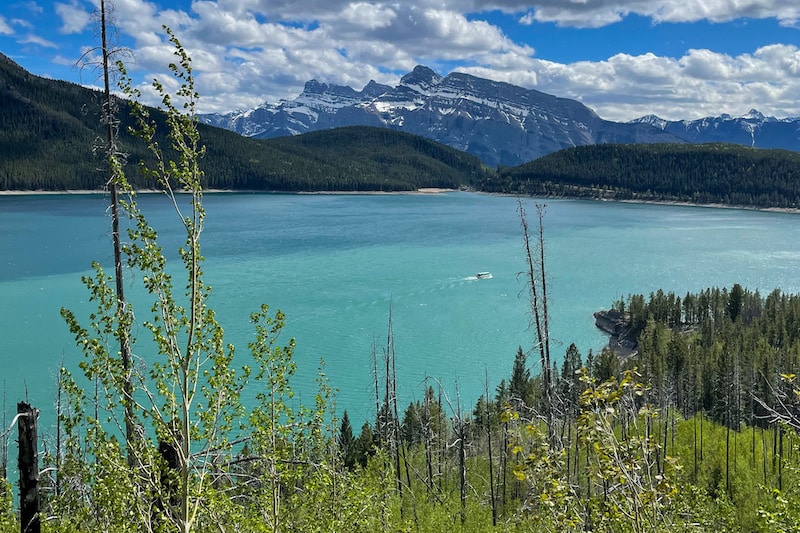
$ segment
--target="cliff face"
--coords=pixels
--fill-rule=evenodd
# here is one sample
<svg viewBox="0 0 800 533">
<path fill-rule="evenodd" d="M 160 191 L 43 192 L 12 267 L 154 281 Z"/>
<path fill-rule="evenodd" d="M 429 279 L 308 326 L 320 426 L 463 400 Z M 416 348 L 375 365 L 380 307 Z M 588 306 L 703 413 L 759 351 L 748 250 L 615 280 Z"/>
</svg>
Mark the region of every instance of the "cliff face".
<svg viewBox="0 0 800 533">
<path fill-rule="evenodd" d="M 594 313 L 595 323 L 596 327 L 609 334 L 610 336 L 607 348 L 615 352 L 618 357 L 623 360 L 638 353 L 637 339 L 628 337 L 631 332 L 630 325 L 625 315 L 616 310 L 612 309 L 610 310 L 602 310 Z"/>
</svg>

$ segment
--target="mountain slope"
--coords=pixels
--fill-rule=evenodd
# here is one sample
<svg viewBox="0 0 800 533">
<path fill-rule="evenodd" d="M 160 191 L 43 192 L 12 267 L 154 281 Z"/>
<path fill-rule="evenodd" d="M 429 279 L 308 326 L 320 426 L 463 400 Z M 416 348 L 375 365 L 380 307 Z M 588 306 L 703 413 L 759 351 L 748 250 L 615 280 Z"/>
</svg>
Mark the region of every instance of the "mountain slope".
<svg viewBox="0 0 800 533">
<path fill-rule="evenodd" d="M 418 66 L 393 88 L 371 82 L 360 91 L 347 87 L 309 81 L 295 100 L 263 105 L 252 110 L 221 115 L 205 115 L 201 120 L 249 136 L 264 138 L 291 135 L 349 125 L 379 126 L 421 135 L 477 156 L 490 166 L 520 164 L 564 148 L 606 142 L 626 143 L 683 142 L 672 134 L 644 123 L 621 124 L 603 120 L 581 103 L 504 83 L 492 81 L 461 73 L 452 73 L 443 77 L 426 67 Z"/>
<path fill-rule="evenodd" d="M 201 124 L 201 137 L 208 150 L 202 165 L 206 173 L 207 186 L 213 188 L 267 190 L 407 190 L 422 187 L 456 187 L 468 185 L 486 172 L 478 159 L 428 140 L 389 130 L 368 128 L 335 130 L 308 139 L 286 140 L 260 140 L 243 137 L 235 133 Z M 32 190 L 101 189 L 104 184 L 103 162 L 92 152 L 102 133 L 98 112 L 100 105 L 99 93 L 74 84 L 35 77 L 0 53 L 0 190 Z M 149 187 L 138 171 L 137 163 L 149 156 L 140 140 L 123 133 L 120 137 L 120 147 L 128 156 L 127 177 L 138 187 Z M 124 133 L 132 122 L 126 103 L 119 101 L 120 131 Z M 163 116 L 152 110 L 153 117 L 162 125 L 160 143 L 165 146 Z"/>
</svg>

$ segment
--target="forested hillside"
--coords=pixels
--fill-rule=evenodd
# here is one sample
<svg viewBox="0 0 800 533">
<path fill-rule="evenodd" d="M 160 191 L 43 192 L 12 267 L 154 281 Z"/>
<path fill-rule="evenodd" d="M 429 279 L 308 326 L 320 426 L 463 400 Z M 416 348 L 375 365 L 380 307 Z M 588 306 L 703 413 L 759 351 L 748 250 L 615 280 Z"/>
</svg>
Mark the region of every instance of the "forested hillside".
<svg viewBox="0 0 800 533">
<path fill-rule="evenodd" d="M 676 201 L 764 207 L 800 207 L 800 154 L 788 151 L 755 149 L 729 144 L 664 144 L 634 145 L 602 144 L 567 149 L 517 167 L 501 169 L 498 175 L 480 183 L 483 190 L 518 194 L 660 201 Z"/>
<path fill-rule="evenodd" d="M 488 172 L 477 158 L 423 138 L 378 128 L 347 128 L 323 132 L 304 138 L 261 141 L 245 138 L 228 131 L 201 125 L 200 131 L 208 152 L 202 162 L 207 188 L 292 191 L 412 190 L 422 187 L 456 188 L 468 185 Z M 105 181 L 101 159 L 93 153 L 92 146 L 99 146 L 102 130 L 99 117 L 100 94 L 77 85 L 32 76 L 0 53 L 0 190 L 92 190 L 102 188 Z M 133 124 L 126 102 L 119 100 L 120 147 L 128 159 L 127 175 L 134 186 L 143 188 L 154 187 L 138 174 L 138 162 L 149 157 L 143 143 L 127 134 L 127 128 Z M 154 116 L 160 127 L 160 141 L 164 146 L 164 118 L 154 111 Z"/>
</svg>

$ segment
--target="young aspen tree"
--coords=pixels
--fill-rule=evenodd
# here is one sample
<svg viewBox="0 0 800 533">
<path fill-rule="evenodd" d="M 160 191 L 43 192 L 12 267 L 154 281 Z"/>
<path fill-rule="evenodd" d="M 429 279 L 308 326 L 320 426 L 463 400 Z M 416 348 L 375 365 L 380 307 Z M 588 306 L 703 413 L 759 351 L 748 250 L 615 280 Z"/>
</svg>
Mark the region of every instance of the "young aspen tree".
<svg viewBox="0 0 800 533">
<path fill-rule="evenodd" d="M 183 297 L 176 296 L 164 253 L 153 230 L 133 199 L 119 203 L 132 223 L 122 250 L 129 268 L 139 276 L 145 293 L 153 299 L 150 318 L 136 323 L 151 333 L 151 344 L 127 337 L 136 350 L 134 366 L 124 363 L 112 350 L 105 340 L 119 337 L 119 331 L 131 331 L 133 313 L 129 305 L 123 318 L 117 311 L 119 299 L 101 265 L 94 264 L 95 274 L 83 279 L 98 310 L 90 315 L 90 328 L 82 328 L 72 311 L 61 311 L 87 358 L 80 365 L 88 381 L 100 384 L 94 408 L 100 416 L 84 416 L 84 406 L 91 401 L 72 381 L 64 385 L 72 397 L 72 417 L 64 421 L 73 464 L 80 464 L 79 418 L 86 418 L 86 446 L 95 462 L 77 473 L 87 498 L 95 502 L 95 511 L 86 519 L 106 529 L 116 522 L 137 531 L 174 530 L 187 532 L 216 525 L 231 504 L 221 493 L 226 490 L 226 474 L 219 466 L 228 463 L 235 443 L 246 427 L 246 418 L 239 397 L 251 371 L 246 366 L 237 371 L 233 366 L 234 347 L 223 343 L 223 332 L 207 302 L 212 289 L 204 283 L 200 242 L 205 219 L 202 197 L 203 174 L 198 163 L 203 155 L 195 112 L 197 99 L 189 56 L 171 31 L 165 27 L 178 61 L 169 67 L 181 86 L 172 97 L 160 82 L 152 83 L 161 100 L 171 157 L 166 157 L 148 110 L 137 101 L 140 95 L 132 86 L 121 63 L 122 89 L 132 100 L 131 105 L 139 126 L 133 132 L 149 146 L 154 166 L 142 170 L 169 199 L 185 231 L 185 241 L 179 252 L 186 278 Z M 126 460 L 116 437 L 125 434 L 128 448 Z M 138 437 L 132 440 L 127 436 L 129 423 L 137 429 Z M 132 456 L 136 459 L 132 468 L 127 460 Z M 125 412 L 120 423 L 119 410 Z"/>
</svg>

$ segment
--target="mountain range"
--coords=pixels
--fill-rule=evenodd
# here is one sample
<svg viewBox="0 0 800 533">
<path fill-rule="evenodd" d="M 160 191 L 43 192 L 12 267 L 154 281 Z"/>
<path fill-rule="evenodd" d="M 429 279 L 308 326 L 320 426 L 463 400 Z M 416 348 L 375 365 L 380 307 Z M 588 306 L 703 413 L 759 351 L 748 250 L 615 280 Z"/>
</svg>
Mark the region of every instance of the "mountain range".
<svg viewBox="0 0 800 533">
<path fill-rule="evenodd" d="M 362 90 L 312 80 L 306 83 L 303 92 L 295 99 L 263 104 L 250 110 L 200 116 L 202 121 L 249 137 L 266 138 L 285 136 L 344 126 L 361 125 L 384 127 L 420 135 L 474 155 L 490 166 L 514 166 L 566 148 L 603 143 L 685 143 L 726 142 L 758 147 L 800 150 L 800 118 L 778 120 L 753 111 L 742 117 L 720 116 L 691 121 L 668 121 L 652 115 L 625 123 L 605 120 L 580 102 L 504 83 L 455 72 L 442 76 L 424 66 L 417 66 L 394 87 L 370 81 Z"/>
<path fill-rule="evenodd" d="M 753 108 L 746 114 L 739 117 L 723 114 L 717 117 L 707 117 L 695 120 L 669 121 L 650 115 L 632 121 L 632 123 L 648 124 L 692 143 L 724 142 L 758 148 L 780 148 L 800 152 L 800 117 L 780 119 L 766 116 Z"/>
</svg>

